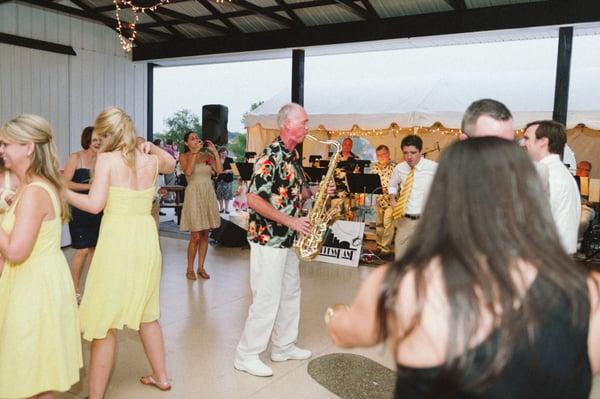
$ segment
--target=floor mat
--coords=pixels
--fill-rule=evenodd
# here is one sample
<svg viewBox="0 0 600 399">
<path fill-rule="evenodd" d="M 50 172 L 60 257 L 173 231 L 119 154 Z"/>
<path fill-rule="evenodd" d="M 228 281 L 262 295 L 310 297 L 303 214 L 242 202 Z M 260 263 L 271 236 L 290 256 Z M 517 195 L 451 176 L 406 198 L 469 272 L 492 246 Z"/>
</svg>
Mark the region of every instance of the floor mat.
<svg viewBox="0 0 600 399">
<path fill-rule="evenodd" d="M 393 397 L 396 375 L 394 371 L 366 357 L 353 354 L 336 353 L 322 356 L 309 362 L 308 367 L 308 374 L 320 384 L 327 389 L 343 399 L 388 399 Z"/>
<path fill-rule="evenodd" d="M 172 220 L 167 220 L 169 221 L 164 221 L 160 223 L 159 232 L 160 236 L 164 236 L 166 237 L 187 240 L 191 237 L 189 232 L 182 232 L 179 230 L 179 226 L 176 222 Z"/>
</svg>

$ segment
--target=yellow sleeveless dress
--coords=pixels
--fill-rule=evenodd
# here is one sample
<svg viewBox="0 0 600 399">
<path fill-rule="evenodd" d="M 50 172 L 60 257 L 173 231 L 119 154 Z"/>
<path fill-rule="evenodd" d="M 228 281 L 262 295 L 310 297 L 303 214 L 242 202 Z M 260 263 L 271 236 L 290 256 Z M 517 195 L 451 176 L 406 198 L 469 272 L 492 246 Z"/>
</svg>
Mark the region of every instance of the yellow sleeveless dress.
<svg viewBox="0 0 600 399">
<path fill-rule="evenodd" d="M 0 398 L 18 398 L 29 397 L 45 391 L 66 391 L 79 380 L 79 370 L 83 365 L 75 292 L 67 261 L 61 249 L 61 223 L 59 202 L 54 192 L 46 183 L 36 182 L 29 184 L 41 187 L 49 193 L 56 215 L 55 219 L 43 222 L 31 253 L 25 261 L 17 264 L 7 262 L 0 278 Z M 15 209 L 19 199 L 17 198 L 5 215 L 0 228 L 9 233 L 15 224 Z"/>
<path fill-rule="evenodd" d="M 90 266 L 80 307 L 80 319 L 83 338 L 89 341 L 104 338 L 109 329 L 121 329 L 125 326 L 138 331 L 140 323 L 156 321 L 159 317 L 159 291 L 162 262 L 157 228 L 151 213 L 152 201 L 157 187 L 151 187 L 145 190 L 134 190 L 121 187 L 111 186 L 100 227 L 99 236 L 95 252 Z"/>
</svg>

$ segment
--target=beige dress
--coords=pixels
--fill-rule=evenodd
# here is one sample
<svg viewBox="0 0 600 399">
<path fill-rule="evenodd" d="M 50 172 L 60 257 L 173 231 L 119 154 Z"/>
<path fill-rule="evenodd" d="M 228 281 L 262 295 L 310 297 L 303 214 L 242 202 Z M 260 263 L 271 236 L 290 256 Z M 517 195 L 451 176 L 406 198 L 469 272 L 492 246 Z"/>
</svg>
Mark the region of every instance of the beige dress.
<svg viewBox="0 0 600 399">
<path fill-rule="evenodd" d="M 180 231 L 198 231 L 216 228 L 220 226 L 220 218 L 218 204 L 211 177 L 212 166 L 202 163 L 196 163 L 192 176 L 188 180 L 188 184 L 185 190 L 185 194 L 180 226 Z"/>
</svg>

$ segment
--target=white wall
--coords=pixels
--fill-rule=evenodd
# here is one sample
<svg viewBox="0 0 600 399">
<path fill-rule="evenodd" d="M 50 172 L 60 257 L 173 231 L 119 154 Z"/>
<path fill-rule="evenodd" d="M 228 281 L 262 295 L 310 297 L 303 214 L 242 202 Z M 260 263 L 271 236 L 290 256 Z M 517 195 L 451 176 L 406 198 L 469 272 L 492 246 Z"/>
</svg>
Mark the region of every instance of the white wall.
<svg viewBox="0 0 600 399">
<path fill-rule="evenodd" d="M 20 113 L 31 113 L 38 114 L 48 119 L 54 128 L 61 157 L 63 164 L 70 152 L 80 150 L 80 134 L 84 127 L 93 124 L 95 118 L 106 106 L 118 105 L 133 117 L 139 135 L 146 136 L 147 108 L 147 68 L 146 63 L 133 63 L 130 56 L 120 48 L 116 33 L 102 24 L 23 4 L 6 3 L 0 5 L 0 32 L 72 46 L 78 55 L 70 56 L 4 44 L 0 44 L 0 121 L 4 122 Z"/>
</svg>

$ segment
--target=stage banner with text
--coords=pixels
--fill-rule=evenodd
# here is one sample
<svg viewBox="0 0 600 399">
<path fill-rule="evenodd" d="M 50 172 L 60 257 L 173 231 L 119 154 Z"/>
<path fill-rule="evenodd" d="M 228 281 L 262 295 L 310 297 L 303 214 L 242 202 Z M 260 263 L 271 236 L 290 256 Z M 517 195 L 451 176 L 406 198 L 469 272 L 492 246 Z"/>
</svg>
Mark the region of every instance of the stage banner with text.
<svg viewBox="0 0 600 399">
<path fill-rule="evenodd" d="M 343 221 L 337 220 L 330 228 L 325 239 L 323 246 L 320 253 L 315 260 L 324 262 L 357 267 L 359 263 L 365 225 L 363 222 Z"/>
</svg>

